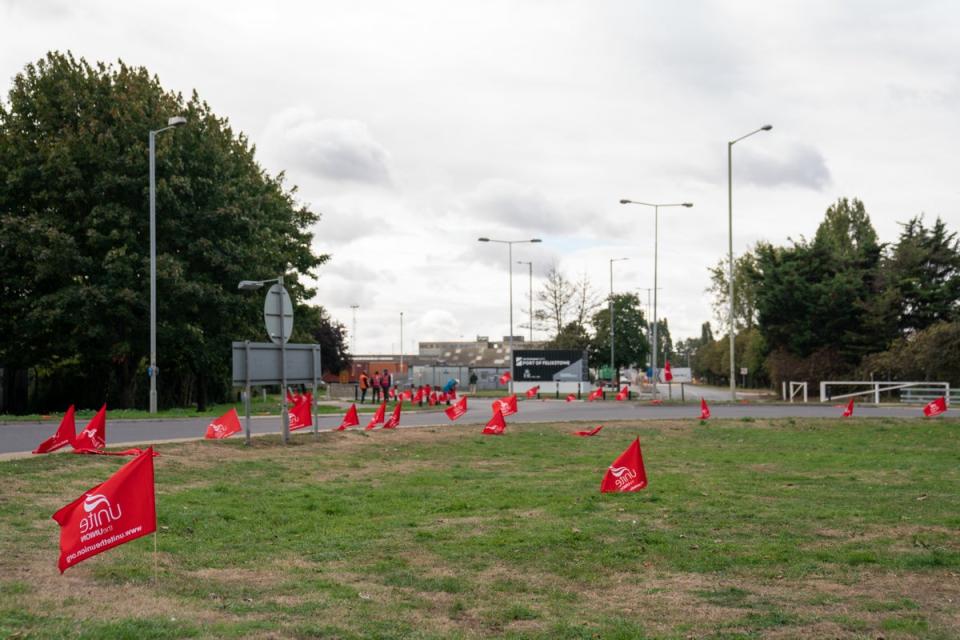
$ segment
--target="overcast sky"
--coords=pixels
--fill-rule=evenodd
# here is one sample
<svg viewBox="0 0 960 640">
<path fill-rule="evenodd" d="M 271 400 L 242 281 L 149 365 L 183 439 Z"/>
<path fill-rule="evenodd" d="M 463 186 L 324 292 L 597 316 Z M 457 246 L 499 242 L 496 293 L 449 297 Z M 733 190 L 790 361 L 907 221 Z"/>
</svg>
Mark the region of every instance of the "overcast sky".
<svg viewBox="0 0 960 640">
<path fill-rule="evenodd" d="M 516 245 L 513 260 L 533 260 L 535 290 L 552 263 L 574 278 L 585 272 L 603 295 L 609 290 L 609 258 L 630 257 L 614 266 L 617 292 L 653 287 L 653 212 L 642 207 L 618 205 L 620 197 L 655 202 L 692 201 L 694 209 L 663 209 L 660 221 L 659 315 L 668 319 L 675 339 L 699 334 L 701 323 L 711 318 L 707 268 L 727 254 L 727 142 L 769 122 L 775 127 L 734 146 L 734 249 L 737 254 L 760 239 L 778 243 L 813 234 L 827 207 L 841 196 L 862 198 L 882 240 L 894 241 L 901 222 L 918 213 L 943 217 L 953 231 L 960 228 L 960 4 L 944 1 L 654 2 L 650 1 L 370 2 L 181 2 L 0 0 L 0 74 L 5 84 L 28 63 L 55 49 L 87 58 L 146 66 L 169 89 L 198 93 L 256 144 L 259 161 L 273 173 L 284 169 L 304 202 L 323 216 L 315 230 L 315 249 L 333 256 L 319 272 L 316 300 L 351 329 L 351 304 L 358 305 L 356 347 L 360 353 L 400 351 L 399 316 L 404 311 L 404 352 L 411 353 L 416 342 L 508 335 L 507 247 L 476 242 L 479 235 L 502 239 L 543 238 L 543 245 Z M 515 325 L 526 317 L 527 266 L 514 264 Z"/>
</svg>

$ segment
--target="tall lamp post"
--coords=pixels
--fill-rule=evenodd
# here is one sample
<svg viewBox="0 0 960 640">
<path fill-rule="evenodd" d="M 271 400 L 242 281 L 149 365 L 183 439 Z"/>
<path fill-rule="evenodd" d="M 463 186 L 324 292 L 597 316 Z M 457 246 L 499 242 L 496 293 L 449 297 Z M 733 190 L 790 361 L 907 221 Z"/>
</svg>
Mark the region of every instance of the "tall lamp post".
<svg viewBox="0 0 960 640">
<path fill-rule="evenodd" d="M 610 341 L 611 339 L 610 352 L 611 384 L 619 388 L 619 378 L 615 374 L 615 355 L 614 340 L 615 334 L 614 311 L 614 305 L 613 266 L 614 262 L 630 260 L 627 256 L 620 258 L 613 258 L 609 260 L 610 282 L 610 295 L 609 304 L 610 326 Z"/>
<path fill-rule="evenodd" d="M 514 244 L 529 243 L 541 243 L 542 239 L 536 238 L 525 240 L 500 240 L 483 237 L 479 237 L 478 242 L 492 242 L 508 245 L 509 292 L 509 347 L 510 369 L 509 391 L 512 395 L 514 387 L 514 358 L 513 335 L 513 317 L 512 294 L 512 247 Z"/>
<path fill-rule="evenodd" d="M 155 139 L 157 134 L 173 128 L 185 125 L 188 121 L 182 116 L 175 116 L 168 119 L 168 126 L 155 130 L 149 130 L 149 225 L 150 247 L 150 360 L 148 370 L 148 376 L 150 380 L 149 401 L 149 413 L 154 414 L 158 409 L 157 379 L 159 371 L 157 366 L 156 345 L 157 306 L 156 301 L 156 230 Z"/>
<path fill-rule="evenodd" d="M 684 207 L 689 208 L 694 205 L 688 202 L 680 203 L 649 203 L 625 199 L 621 199 L 620 204 L 633 204 L 645 206 L 653 208 L 655 212 L 654 257 L 654 277 L 653 296 L 654 300 L 653 313 L 653 333 L 652 356 L 653 392 L 654 399 L 657 395 L 658 367 L 657 357 L 658 353 L 658 340 L 657 295 L 658 289 L 657 285 L 658 269 L 658 218 L 659 208 L 668 207 Z"/>
<path fill-rule="evenodd" d="M 728 290 L 729 304 L 729 328 L 730 366 L 730 384 L 731 400 L 736 402 L 735 358 L 734 273 L 733 248 L 732 211 L 732 149 L 734 144 L 761 131 L 768 131 L 772 130 L 772 125 L 767 124 L 734 140 L 728 142 L 728 230 L 729 286 Z"/>
<path fill-rule="evenodd" d="M 529 274 L 529 326 L 529 341 L 533 343 L 533 315 L 532 292 L 532 261 L 517 261 L 517 264 L 525 264 L 528 266 Z"/>
</svg>

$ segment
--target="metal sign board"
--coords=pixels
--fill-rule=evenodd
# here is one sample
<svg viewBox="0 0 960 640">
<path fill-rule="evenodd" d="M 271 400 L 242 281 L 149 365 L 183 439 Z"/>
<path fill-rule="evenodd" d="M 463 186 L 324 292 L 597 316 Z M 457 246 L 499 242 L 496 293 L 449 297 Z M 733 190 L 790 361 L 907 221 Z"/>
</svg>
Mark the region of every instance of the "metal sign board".
<svg viewBox="0 0 960 640">
<path fill-rule="evenodd" d="M 267 293 L 264 303 L 264 322 L 267 333 L 271 341 L 278 345 L 281 341 L 281 334 L 283 337 L 282 342 L 288 342 L 293 328 L 293 307 L 288 291 L 277 282 L 271 286 Z"/>
<path fill-rule="evenodd" d="M 692 370 L 688 367 L 671 367 L 672 382 L 677 383 L 692 383 Z M 660 382 L 665 382 L 665 370 L 661 368 L 659 372 L 660 376 Z"/>
<path fill-rule="evenodd" d="M 576 350 L 518 350 L 514 349 L 514 378 L 515 382 L 562 381 L 584 381 L 588 380 L 585 352 Z"/>
<path fill-rule="evenodd" d="M 321 380 L 321 356 L 319 344 L 287 344 L 281 349 L 281 345 L 270 343 L 232 342 L 232 381 L 235 386 L 258 385 L 274 385 L 282 383 L 281 358 L 281 351 L 285 351 L 286 367 L 286 380 L 288 384 L 314 384 Z"/>
</svg>

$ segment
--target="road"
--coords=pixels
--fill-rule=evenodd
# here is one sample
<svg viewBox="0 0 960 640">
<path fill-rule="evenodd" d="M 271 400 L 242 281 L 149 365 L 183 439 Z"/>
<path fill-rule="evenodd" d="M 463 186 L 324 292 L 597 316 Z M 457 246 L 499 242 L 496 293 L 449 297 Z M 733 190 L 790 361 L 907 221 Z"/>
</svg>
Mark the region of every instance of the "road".
<svg viewBox="0 0 960 640">
<path fill-rule="evenodd" d="M 647 402 L 595 402 L 521 401 L 518 413 L 507 418 L 507 423 L 566 422 L 587 422 L 602 423 L 608 421 L 636 420 L 696 419 L 699 415 L 698 404 L 674 405 L 651 405 Z M 202 438 L 210 418 L 147 420 L 110 420 L 108 414 L 107 443 L 110 447 Z M 812 404 L 719 404 L 711 407 L 712 418 L 814 418 L 839 417 L 843 410 L 831 403 Z M 0 456 L 6 457 L 29 452 L 57 429 L 57 422 L 0 423 Z M 894 417 L 901 418 L 922 417 L 921 409 L 916 406 L 857 406 L 855 417 Z M 418 411 L 403 414 L 401 422 L 403 427 L 453 425 L 443 412 Z M 490 399 L 484 398 L 472 402 L 468 412 L 454 424 L 459 425 L 483 425 L 490 417 Z M 253 417 L 250 430 L 255 434 L 280 433 L 280 416 Z M 336 429 L 341 420 L 341 415 L 326 415 L 316 418 L 321 431 Z M 367 421 L 370 414 L 361 414 L 361 426 Z"/>
</svg>

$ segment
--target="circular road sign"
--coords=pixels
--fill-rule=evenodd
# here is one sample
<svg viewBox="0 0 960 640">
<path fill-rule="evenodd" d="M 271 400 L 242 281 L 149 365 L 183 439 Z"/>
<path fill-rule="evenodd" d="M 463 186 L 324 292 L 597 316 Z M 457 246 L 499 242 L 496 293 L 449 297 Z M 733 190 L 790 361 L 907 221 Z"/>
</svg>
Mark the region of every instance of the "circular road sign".
<svg viewBox="0 0 960 640">
<path fill-rule="evenodd" d="M 276 344 L 280 344 L 282 335 L 282 343 L 288 343 L 293 327 L 293 309 L 290 297 L 286 289 L 278 283 L 273 285 L 268 289 L 264 304 L 264 320 L 267 333 L 271 341 Z"/>
</svg>

